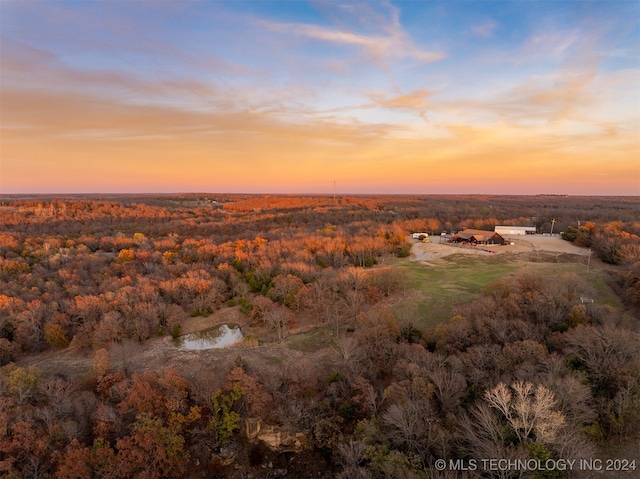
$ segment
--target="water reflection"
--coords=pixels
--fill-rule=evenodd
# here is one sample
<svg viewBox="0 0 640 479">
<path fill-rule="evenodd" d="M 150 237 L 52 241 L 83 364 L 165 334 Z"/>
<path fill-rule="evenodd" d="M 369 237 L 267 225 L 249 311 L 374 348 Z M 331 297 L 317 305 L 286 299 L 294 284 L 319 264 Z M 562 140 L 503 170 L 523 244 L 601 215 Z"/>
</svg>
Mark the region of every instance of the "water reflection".
<svg viewBox="0 0 640 479">
<path fill-rule="evenodd" d="M 176 339 L 176 345 L 184 349 L 195 350 L 202 350 L 227 347 L 242 339 L 243 335 L 238 325 L 231 325 L 223 324 L 223 325 L 184 335 Z"/>
</svg>

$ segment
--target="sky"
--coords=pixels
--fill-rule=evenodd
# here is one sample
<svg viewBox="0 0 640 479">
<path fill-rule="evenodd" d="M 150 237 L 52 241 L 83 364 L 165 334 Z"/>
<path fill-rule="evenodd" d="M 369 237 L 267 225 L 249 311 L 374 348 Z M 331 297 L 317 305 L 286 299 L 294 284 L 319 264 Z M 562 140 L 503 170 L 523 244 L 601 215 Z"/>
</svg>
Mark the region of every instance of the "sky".
<svg viewBox="0 0 640 479">
<path fill-rule="evenodd" d="M 155 192 L 332 193 L 336 193 L 640 195 L 640 1 L 508 1 L 214 1 L 142 0 L 62 1 L 0 0 L 0 193 L 148 193 Z"/>
</svg>

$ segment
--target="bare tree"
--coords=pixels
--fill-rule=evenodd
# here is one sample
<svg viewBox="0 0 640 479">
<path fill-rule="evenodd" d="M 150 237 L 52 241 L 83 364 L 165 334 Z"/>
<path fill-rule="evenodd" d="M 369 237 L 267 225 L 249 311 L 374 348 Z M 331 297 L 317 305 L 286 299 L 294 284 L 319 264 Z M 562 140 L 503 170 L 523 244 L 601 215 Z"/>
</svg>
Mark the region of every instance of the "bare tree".
<svg viewBox="0 0 640 479">
<path fill-rule="evenodd" d="M 357 317 L 364 308 L 366 304 L 366 299 L 365 295 L 362 290 L 356 289 L 351 289 L 353 290 L 348 290 L 344 293 L 344 297 L 340 300 L 343 307 L 349 318 L 353 320 L 357 318 Z M 338 330 L 336 327 L 336 333 Z"/>
<path fill-rule="evenodd" d="M 477 459 L 492 458 L 512 458 L 517 455 L 516 450 L 506 447 L 509 432 L 489 405 L 482 403 L 474 408 L 470 415 L 463 415 L 460 421 L 461 426 L 472 457 Z M 497 477 L 504 478 L 511 477 L 512 471 L 496 471 Z"/>
<path fill-rule="evenodd" d="M 638 370 L 640 362 L 640 335 L 635 332 L 620 328 L 612 324 L 597 327 L 580 325 L 567 333 L 564 337 L 568 346 L 568 352 L 583 362 L 588 369 L 589 374 L 599 387 L 614 388 L 626 382 L 625 377 Z"/>
<path fill-rule="evenodd" d="M 567 422 L 579 428 L 592 422 L 596 419 L 596 411 L 593 402 L 590 387 L 584 383 L 584 380 L 570 374 L 560 376 L 553 376 L 549 375 L 544 381 L 545 386 L 552 390 L 557 401 L 557 407 L 566 418 Z"/>
<path fill-rule="evenodd" d="M 339 462 L 346 468 L 356 469 L 361 464 L 365 457 L 366 447 L 363 441 L 359 440 L 354 440 L 352 437 L 346 442 L 340 442 L 337 447 Z"/>
<path fill-rule="evenodd" d="M 351 335 L 341 335 L 335 340 L 334 344 L 331 348 L 333 360 L 338 367 L 351 375 L 355 375 L 359 374 L 360 368 L 360 364 L 359 347 L 357 339 Z"/>
<path fill-rule="evenodd" d="M 497 410 L 502 414 L 517 436 L 521 443 L 525 442 L 535 434 L 535 439 L 546 444 L 554 441 L 559 430 L 565 423 L 565 418 L 563 414 L 555 410 L 556 402 L 553 392 L 542 385 L 535 387 L 532 383 L 519 381 L 512 384 L 511 389 L 502 383 L 485 393 L 485 399 L 489 406 Z"/>
<path fill-rule="evenodd" d="M 372 477 L 370 471 L 361 466 L 365 458 L 366 452 L 366 446 L 363 441 L 350 438 L 348 442 L 342 442 L 337 445 L 338 458 L 343 469 L 338 476 L 339 479 L 368 479 Z"/>
<path fill-rule="evenodd" d="M 461 374 L 449 367 L 434 368 L 430 373 L 429 377 L 436 388 L 435 393 L 444 411 L 453 412 L 458 408 L 460 400 L 464 392 L 466 385 L 466 380 Z"/>
<path fill-rule="evenodd" d="M 277 332 L 278 340 L 282 341 L 288 334 L 289 326 L 293 318 L 292 312 L 284 306 L 274 304 L 264 312 L 264 320 L 273 329 Z"/>
<path fill-rule="evenodd" d="M 435 412 L 428 401 L 421 401 L 407 400 L 402 402 L 391 404 L 382 415 L 383 422 L 391 426 L 388 436 L 391 440 L 396 445 L 417 453 L 424 453 L 432 443 L 434 430 L 437 419 Z"/>
</svg>

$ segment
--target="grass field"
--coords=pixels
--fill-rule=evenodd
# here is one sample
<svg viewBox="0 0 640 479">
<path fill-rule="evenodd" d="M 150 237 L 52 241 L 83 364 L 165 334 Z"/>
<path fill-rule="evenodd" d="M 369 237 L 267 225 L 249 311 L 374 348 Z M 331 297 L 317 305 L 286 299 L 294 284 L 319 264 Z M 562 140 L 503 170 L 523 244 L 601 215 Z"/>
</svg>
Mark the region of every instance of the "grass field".
<svg viewBox="0 0 640 479">
<path fill-rule="evenodd" d="M 496 258 L 482 258 L 460 255 L 454 255 L 446 259 L 427 264 L 410 261 L 399 263 L 397 267 L 402 269 L 412 292 L 404 303 L 396 306 L 393 310 L 406 309 L 413 309 L 417 320 L 415 326 L 421 329 L 431 327 L 450 319 L 452 310 L 455 305 L 467 303 L 478 297 L 481 291 L 487 283 L 500 279 L 515 273 L 518 269 L 517 265 L 502 261 L 495 261 Z"/>
<path fill-rule="evenodd" d="M 580 262 L 574 263 L 566 263 L 529 262 L 501 256 L 497 257 L 454 255 L 428 264 L 412 261 L 406 261 L 396 264 L 406 276 L 410 290 L 403 304 L 397 304 L 391 309 L 395 312 L 410 310 L 414 311 L 415 326 L 421 329 L 428 328 L 449 320 L 456 305 L 469 303 L 479 296 L 486 285 L 494 281 L 505 280 L 518 274 L 531 273 L 552 278 L 560 277 L 564 274 L 575 274 L 586 279 L 589 286 L 588 295 L 593 295 L 597 303 L 610 305 L 617 308 L 620 304 L 616 296 L 606 283 L 604 271 L 593 267 L 588 274 L 585 265 Z"/>
<path fill-rule="evenodd" d="M 289 348 L 296 351 L 309 352 L 314 352 L 328 346 L 334 337 L 333 328 L 327 327 L 321 327 L 305 333 L 291 336 L 286 339 L 287 344 Z"/>
</svg>

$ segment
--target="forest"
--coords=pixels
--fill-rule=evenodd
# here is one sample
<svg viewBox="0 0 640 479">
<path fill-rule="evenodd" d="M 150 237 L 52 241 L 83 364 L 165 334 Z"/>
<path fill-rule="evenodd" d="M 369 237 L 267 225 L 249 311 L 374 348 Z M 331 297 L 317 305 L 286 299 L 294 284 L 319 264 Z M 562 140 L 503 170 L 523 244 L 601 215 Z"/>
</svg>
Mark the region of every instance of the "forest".
<svg viewBox="0 0 640 479">
<path fill-rule="evenodd" d="M 185 194 L 181 195 L 130 195 L 0 196 L 0 478 L 88 479 L 235 478 L 544 478 L 639 477 L 640 458 L 640 198 L 630 197 L 396 195 L 378 196 Z M 467 263 L 469 270 L 482 268 L 480 261 L 511 268 L 509 274 L 481 281 L 477 291 L 463 295 L 452 286 L 444 293 L 452 314 L 440 321 L 428 308 L 410 308 L 417 297 L 439 287 L 437 278 L 428 284 L 417 284 L 424 269 L 442 267 L 412 261 L 412 232 L 423 231 L 435 237 L 469 228 L 493 230 L 496 225 L 535 226 L 539 235 L 553 235 L 591 251 L 588 274 L 571 254 L 502 255 Z M 241 324 L 246 336 L 231 348 L 181 356 L 173 342 L 195 327 L 231 315 Z M 597 475 L 576 465 L 596 458 L 604 465 Z M 577 463 L 573 468 L 523 467 L 533 460 L 537 465 Z M 487 460 L 505 460 L 521 466 L 499 467 Z M 463 264 L 459 255 L 451 255 L 446 264 Z M 154 357 L 143 354 L 160 349 L 165 353 Z M 582 301 L 585 291 L 596 300 Z M 555 274 L 540 274 L 547 265 Z"/>
</svg>

